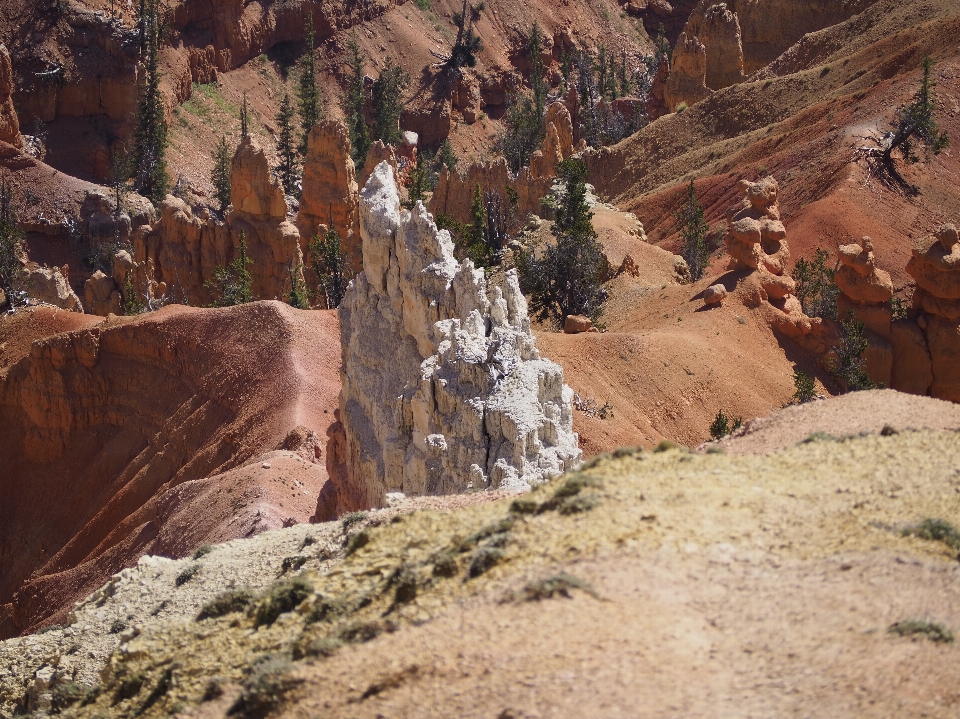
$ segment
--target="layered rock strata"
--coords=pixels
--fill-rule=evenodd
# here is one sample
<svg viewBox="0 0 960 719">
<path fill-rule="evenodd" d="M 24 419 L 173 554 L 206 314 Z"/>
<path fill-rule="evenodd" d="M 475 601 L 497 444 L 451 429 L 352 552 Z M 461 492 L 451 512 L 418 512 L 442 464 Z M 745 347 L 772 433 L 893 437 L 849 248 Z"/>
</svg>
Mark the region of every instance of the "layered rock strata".
<svg viewBox="0 0 960 719">
<path fill-rule="evenodd" d="M 869 345 L 865 355 L 867 373 L 875 383 L 890 387 L 893 361 L 891 342 L 892 334 L 892 311 L 890 303 L 894 290 L 890 275 L 876 266 L 872 242 L 869 237 L 863 237 L 861 243 L 840 246 L 838 254 L 841 267 L 835 273 L 834 280 L 841 292 L 837 301 L 838 316 L 841 320 L 846 319 L 851 311 L 858 320 L 864 324 Z"/>
<path fill-rule="evenodd" d="M 913 306 L 917 315 L 916 324 L 923 332 L 930 363 L 930 379 L 929 392 L 934 397 L 960 402 L 960 239 L 955 225 L 946 224 L 935 233 L 919 240 L 915 245 L 906 270 L 917 282 L 913 297 Z M 914 370 L 921 378 L 927 376 L 923 353 L 917 345 L 917 337 L 908 335 L 909 330 L 901 330 L 903 351 L 898 343 L 894 354 L 903 354 L 909 347 L 916 366 Z M 897 374 L 907 374 L 907 366 Z"/>
<path fill-rule="evenodd" d="M 374 172 L 361 194 L 361 229 L 364 269 L 349 289 L 340 310 L 343 363 L 340 408 L 343 435 L 342 468 L 327 466 L 337 490 L 335 513 L 384 504 L 386 493 L 445 494 L 489 487 L 523 491 L 579 463 L 581 455 L 572 425 L 572 390 L 563 383 L 563 368 L 539 356 L 515 272 L 508 272 L 502 284 L 488 287 L 483 271 L 455 260 L 449 232 L 439 230 L 421 202 L 410 212 L 400 210 L 400 199 L 390 166 L 383 162 Z"/>
</svg>

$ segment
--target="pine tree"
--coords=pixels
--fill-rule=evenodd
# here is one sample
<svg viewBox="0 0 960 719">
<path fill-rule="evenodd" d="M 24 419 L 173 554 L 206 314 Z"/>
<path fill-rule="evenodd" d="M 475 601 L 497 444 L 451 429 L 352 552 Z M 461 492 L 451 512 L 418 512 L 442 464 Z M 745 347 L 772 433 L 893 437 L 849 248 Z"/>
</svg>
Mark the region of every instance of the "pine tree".
<svg viewBox="0 0 960 719">
<path fill-rule="evenodd" d="M 278 173 L 286 194 L 291 195 L 297 194 L 297 182 L 298 178 L 297 157 L 294 134 L 294 110 L 289 95 L 285 94 L 281 102 L 277 116 L 278 134 L 278 153 L 280 161 Z"/>
<path fill-rule="evenodd" d="M 609 70 L 607 52 L 605 45 L 600 45 L 598 52 L 598 57 L 596 63 L 596 71 L 597 75 L 596 86 L 601 98 L 605 97 L 608 87 L 609 80 L 608 75 Z"/>
<path fill-rule="evenodd" d="M 531 30 L 528 48 L 531 62 L 530 77 L 530 83 L 533 94 L 534 104 L 537 114 L 542 117 L 545 109 L 547 93 L 547 84 L 544 77 L 544 67 L 541 54 L 543 41 L 543 36 L 538 24 L 534 23 Z"/>
<path fill-rule="evenodd" d="M 455 171 L 458 162 L 458 158 L 452 148 L 449 139 L 445 139 L 439 151 L 437 156 L 441 165 L 447 167 L 451 172 Z"/>
<path fill-rule="evenodd" d="M 355 31 L 347 42 L 348 56 L 348 61 L 350 68 L 346 89 L 343 94 L 342 101 L 343 110 L 350 133 L 350 138 L 353 158 L 357 167 L 363 166 L 370 144 L 370 139 L 364 116 L 365 95 L 364 90 L 364 60 Z"/>
<path fill-rule="evenodd" d="M 552 232 L 556 239 L 556 244 L 547 246 L 542 258 L 524 252 L 518 253 L 517 262 L 522 289 L 530 296 L 531 307 L 541 320 L 551 320 L 560 327 L 567 315 L 585 315 L 598 324 L 608 294 L 601 284 L 608 265 L 592 223 L 592 215 L 586 201 L 586 165 L 581 161 L 569 157 L 558 166 L 558 177 L 563 187 Z"/>
<path fill-rule="evenodd" d="M 627 66 L 627 55 L 624 49 L 621 56 L 621 63 L 619 69 L 619 75 L 618 79 L 620 95 L 624 97 L 629 96 L 632 90 L 630 75 Z"/>
<path fill-rule="evenodd" d="M 831 371 L 843 386 L 845 392 L 873 389 L 877 387 L 866 372 L 866 363 L 863 355 L 869 347 L 869 342 L 866 338 L 864 324 L 856 318 L 853 309 L 849 309 L 846 321 L 841 318 L 838 344 L 833 348 L 836 358 L 831 367 Z"/>
<path fill-rule="evenodd" d="M 325 307 L 329 309 L 336 309 L 342 301 L 352 276 L 347 266 L 346 260 L 342 252 L 340 237 L 336 228 L 331 227 L 322 238 L 318 235 L 314 237 L 309 249 L 312 267 L 319 280 L 319 289 L 322 294 Z"/>
<path fill-rule="evenodd" d="M 410 176 L 410 184 L 408 190 L 408 195 L 409 199 L 408 206 L 412 209 L 415 205 L 417 201 L 424 201 L 428 183 L 428 171 L 424 159 L 423 153 L 418 152 L 415 164 Z"/>
<path fill-rule="evenodd" d="M 678 227 L 681 237 L 681 255 L 687 263 L 690 271 L 691 277 L 694 281 L 701 279 L 706 271 L 710 258 L 711 252 L 707 239 L 709 228 L 704 216 L 704 211 L 697 198 L 694 183 L 691 179 L 688 187 L 685 204 L 677 211 L 676 218 Z"/>
<path fill-rule="evenodd" d="M 317 78 L 315 50 L 315 36 L 312 11 L 308 13 L 305 29 L 305 38 L 306 48 L 299 64 L 299 73 L 297 91 L 297 97 L 301 123 L 300 155 L 306 158 L 309 135 L 312 129 L 321 120 L 321 111 L 320 96 Z"/>
<path fill-rule="evenodd" d="M 6 303 L 12 308 L 16 306 L 18 297 L 19 282 L 23 272 L 23 265 L 20 258 L 23 250 L 23 233 L 19 230 L 14 213 L 12 199 L 12 189 L 4 180 L 0 179 L 0 290 L 4 294 Z"/>
<path fill-rule="evenodd" d="M 402 96 L 409 82 L 409 77 L 399 65 L 395 64 L 392 58 L 388 57 L 380 74 L 373 87 L 374 137 L 386 143 L 396 145 L 400 143 L 401 137 L 399 122 L 403 107 Z"/>
<path fill-rule="evenodd" d="M 288 295 L 288 301 L 291 306 L 298 309 L 309 309 L 309 300 L 303 276 L 303 266 L 300 262 L 291 265 L 289 269 L 291 285 L 291 289 Z"/>
<path fill-rule="evenodd" d="M 158 0 L 146 0 L 142 7 L 142 15 L 140 19 L 146 79 L 139 98 L 134 136 L 135 140 L 134 167 L 136 187 L 140 193 L 158 205 L 165 195 L 169 183 L 165 155 L 167 143 L 167 128 L 162 97 L 160 91 L 159 52 L 161 40 L 161 20 Z"/>
<path fill-rule="evenodd" d="M 246 138 L 249 134 L 249 115 L 247 97 L 247 93 L 243 92 L 242 103 L 240 112 L 241 130 L 241 137 Z"/>
<path fill-rule="evenodd" d="M 231 198 L 231 188 L 232 158 L 225 137 L 221 136 L 213 155 L 213 167 L 211 175 L 211 181 L 214 187 L 220 211 L 224 212 L 230 204 Z"/>
<path fill-rule="evenodd" d="M 216 296 L 213 307 L 226 307 L 252 302 L 252 276 L 247 267 L 253 262 L 248 258 L 245 240 L 245 233 L 241 230 L 239 238 L 239 253 L 236 259 L 225 267 L 221 266 L 217 267 L 212 278 L 205 286 Z"/>
<path fill-rule="evenodd" d="M 933 90 L 935 83 L 931 78 L 932 60 L 928 55 L 923 61 L 923 74 L 920 87 L 914 97 L 913 102 L 898 111 L 893 134 L 884 148 L 882 153 L 883 161 L 889 168 L 893 169 L 892 151 L 899 149 L 902 156 L 909 164 L 919 162 L 919 156 L 915 152 L 916 142 L 937 154 L 949 146 L 949 139 L 945 131 L 940 131 L 934 115 L 935 105 Z"/>
<path fill-rule="evenodd" d="M 467 0 L 463 0 L 462 10 L 454 14 L 453 19 L 458 28 L 458 33 L 450 56 L 445 63 L 448 70 L 457 70 L 463 66 L 474 67 L 476 63 L 476 56 L 482 48 L 482 40 L 473 32 L 473 10 L 469 5 Z"/>
</svg>

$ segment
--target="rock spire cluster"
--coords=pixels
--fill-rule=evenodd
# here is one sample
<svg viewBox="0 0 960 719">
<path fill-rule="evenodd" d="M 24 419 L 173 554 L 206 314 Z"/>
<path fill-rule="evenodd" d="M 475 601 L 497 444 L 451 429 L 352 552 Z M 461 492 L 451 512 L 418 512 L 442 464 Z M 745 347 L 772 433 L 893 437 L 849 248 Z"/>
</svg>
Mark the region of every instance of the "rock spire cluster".
<svg viewBox="0 0 960 719">
<path fill-rule="evenodd" d="M 335 513 L 384 504 L 386 493 L 443 494 L 489 487 L 512 490 L 527 489 L 579 463 L 581 454 L 572 425 L 572 390 L 564 384 L 562 367 L 540 356 L 530 329 L 526 303 L 513 270 L 500 285 L 488 286 L 484 272 L 454 258 L 451 236 L 438 228 L 421 202 L 411 212 L 402 211 L 392 169 L 384 161 L 375 170 L 361 194 L 360 224 L 364 271 L 354 280 L 340 309 L 343 360 L 340 414 L 343 431 L 343 450 L 327 455 L 344 460 L 340 467 L 327 465 L 337 492 Z"/>
</svg>

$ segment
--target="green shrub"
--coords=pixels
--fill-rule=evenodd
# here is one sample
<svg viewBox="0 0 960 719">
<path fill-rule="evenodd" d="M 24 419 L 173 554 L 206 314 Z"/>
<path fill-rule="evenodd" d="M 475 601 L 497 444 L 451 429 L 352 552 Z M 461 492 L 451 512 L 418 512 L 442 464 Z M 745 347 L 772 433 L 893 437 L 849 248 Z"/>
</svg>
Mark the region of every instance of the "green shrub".
<svg viewBox="0 0 960 719">
<path fill-rule="evenodd" d="M 201 565 L 197 564 L 192 564 L 187 567 L 178 574 L 175 580 L 175 585 L 178 587 L 182 586 L 192 579 L 201 569 Z"/>
<path fill-rule="evenodd" d="M 941 542 L 956 550 L 960 550 L 960 532 L 950 523 L 944 520 L 935 518 L 928 518 L 913 526 L 902 530 L 902 536 L 915 536 L 922 539 Z"/>
<path fill-rule="evenodd" d="M 801 303 L 804 313 L 810 317 L 820 317 L 824 319 L 836 319 L 839 289 L 833 281 L 839 262 L 831 270 L 826 263 L 830 253 L 819 248 L 815 252 L 813 262 L 808 262 L 803 256 L 797 260 L 791 275 L 796 284 L 794 294 Z"/>
<path fill-rule="evenodd" d="M 576 577 L 566 573 L 562 573 L 527 584 L 522 592 L 522 599 L 526 601 L 538 601 L 552 598 L 556 595 L 571 599 L 571 590 L 576 589 L 582 590 L 595 597 L 596 593 L 590 585 Z"/>
<path fill-rule="evenodd" d="M 735 431 L 741 427 L 743 423 L 742 418 L 738 418 L 732 419 L 726 416 L 722 410 L 719 410 L 713 422 L 710 427 L 710 434 L 713 439 L 717 440 Z"/>
<path fill-rule="evenodd" d="M 944 624 L 932 622 L 927 620 L 909 619 L 892 624 L 888 629 L 888 632 L 904 636 L 922 635 L 935 642 L 944 643 L 952 643 L 954 640 L 954 636 L 951 630 L 947 628 Z"/>
<path fill-rule="evenodd" d="M 212 552 L 215 546 L 208 544 L 202 544 L 194 553 L 191 557 L 195 560 L 198 560 Z"/>
<path fill-rule="evenodd" d="M 313 585 L 307 577 L 300 576 L 278 581 L 269 589 L 261 599 L 257 608 L 255 619 L 255 626 L 272 625 L 280 615 L 294 610 L 306 599 L 312 595 L 314 590 Z"/>
<path fill-rule="evenodd" d="M 253 591 L 245 587 L 241 587 L 224 591 L 202 607 L 196 618 L 197 622 L 210 618 L 217 618 L 232 613 L 245 611 L 254 600 Z"/>
<path fill-rule="evenodd" d="M 874 389 L 878 386 L 868 376 L 865 369 L 866 364 L 863 356 L 870 344 L 866 338 L 864 324 L 856 318 L 852 309 L 849 309 L 847 320 L 841 320 L 838 344 L 833 348 L 836 353 L 836 359 L 832 364 L 831 371 L 841 384 L 846 392 Z"/>
<path fill-rule="evenodd" d="M 795 393 L 792 400 L 798 404 L 806 403 L 815 399 L 816 395 L 814 378 L 799 370 L 795 370 L 794 375 Z"/>
</svg>

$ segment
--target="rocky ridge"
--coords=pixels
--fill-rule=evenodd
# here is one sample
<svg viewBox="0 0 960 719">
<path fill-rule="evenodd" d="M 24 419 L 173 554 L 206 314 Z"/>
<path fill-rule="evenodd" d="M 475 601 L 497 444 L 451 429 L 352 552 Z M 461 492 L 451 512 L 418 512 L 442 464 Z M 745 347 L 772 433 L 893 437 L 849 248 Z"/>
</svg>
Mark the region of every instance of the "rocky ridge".
<svg viewBox="0 0 960 719">
<path fill-rule="evenodd" d="M 335 506 L 317 516 L 336 516 L 348 510 L 383 505 L 387 493 L 445 494 L 489 487 L 516 490 L 529 488 L 576 465 L 581 455 L 572 428 L 572 391 L 563 384 L 562 368 L 538 355 L 515 271 L 508 272 L 503 285 L 488 287 L 483 271 L 453 258 L 453 243 L 447 231 L 439 231 L 421 202 L 410 212 L 402 211 L 392 169 L 385 161 L 377 167 L 360 196 L 364 270 L 351 286 L 340 308 L 343 361 L 340 415 L 343 431 L 343 467 L 327 467 L 337 491 Z"/>
</svg>

